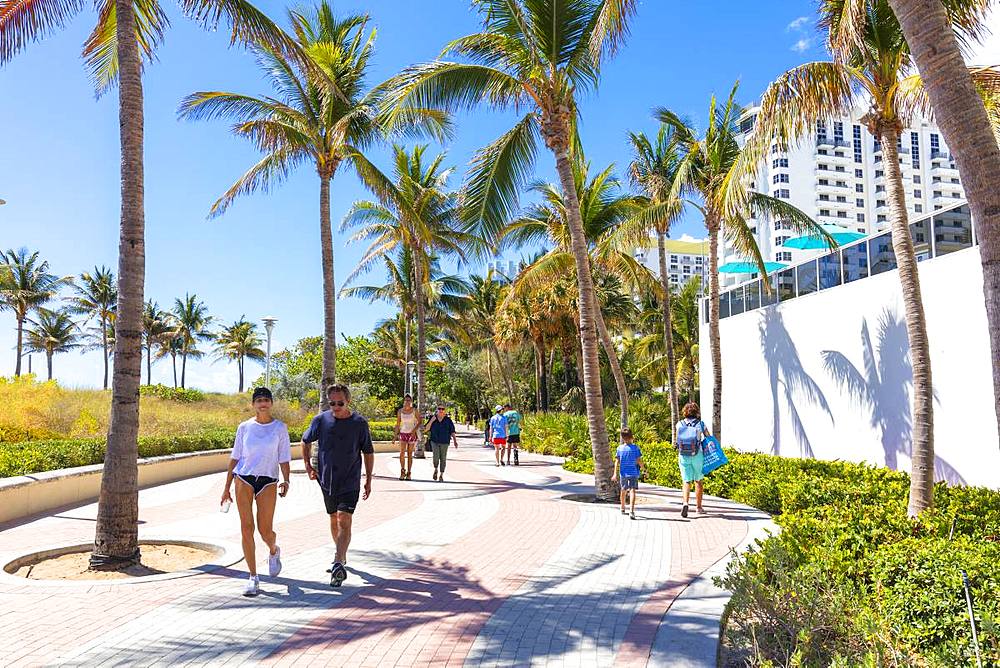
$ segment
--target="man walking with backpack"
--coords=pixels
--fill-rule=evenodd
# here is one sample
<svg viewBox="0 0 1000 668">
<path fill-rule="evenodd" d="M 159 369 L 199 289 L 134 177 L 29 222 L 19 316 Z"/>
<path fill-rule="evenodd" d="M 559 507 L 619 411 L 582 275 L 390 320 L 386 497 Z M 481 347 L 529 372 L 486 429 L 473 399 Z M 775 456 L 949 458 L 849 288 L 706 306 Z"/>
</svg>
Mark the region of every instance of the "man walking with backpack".
<svg viewBox="0 0 1000 668">
<path fill-rule="evenodd" d="M 687 518 L 689 511 L 690 484 L 694 483 L 696 490 L 696 513 L 705 514 L 702 503 L 703 495 L 703 475 L 704 455 L 702 443 L 708 432 L 700 417 L 700 409 L 698 405 L 692 402 L 685 405 L 683 411 L 684 418 L 678 422 L 676 426 L 678 457 L 678 462 L 683 482 L 683 502 L 681 516 Z"/>
</svg>

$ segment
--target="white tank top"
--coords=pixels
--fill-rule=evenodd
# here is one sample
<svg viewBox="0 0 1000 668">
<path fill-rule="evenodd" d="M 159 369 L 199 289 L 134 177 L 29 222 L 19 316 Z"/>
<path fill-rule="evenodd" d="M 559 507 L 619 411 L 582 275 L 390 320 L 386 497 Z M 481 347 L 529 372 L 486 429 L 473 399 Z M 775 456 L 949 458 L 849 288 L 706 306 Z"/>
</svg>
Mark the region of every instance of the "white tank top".
<svg viewBox="0 0 1000 668">
<path fill-rule="evenodd" d="M 403 433 L 411 433 L 415 431 L 419 422 L 415 409 L 408 414 L 401 409 L 399 413 L 400 419 L 400 431 Z"/>
</svg>

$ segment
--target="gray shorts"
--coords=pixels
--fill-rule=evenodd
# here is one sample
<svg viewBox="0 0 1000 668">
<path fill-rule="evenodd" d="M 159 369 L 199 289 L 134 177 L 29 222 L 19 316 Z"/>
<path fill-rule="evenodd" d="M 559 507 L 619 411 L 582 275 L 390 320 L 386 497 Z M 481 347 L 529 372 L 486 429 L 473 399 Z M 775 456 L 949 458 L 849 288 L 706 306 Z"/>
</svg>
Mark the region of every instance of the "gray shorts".
<svg viewBox="0 0 1000 668">
<path fill-rule="evenodd" d="M 638 490 L 639 476 L 622 476 L 622 489 L 629 489 Z"/>
</svg>

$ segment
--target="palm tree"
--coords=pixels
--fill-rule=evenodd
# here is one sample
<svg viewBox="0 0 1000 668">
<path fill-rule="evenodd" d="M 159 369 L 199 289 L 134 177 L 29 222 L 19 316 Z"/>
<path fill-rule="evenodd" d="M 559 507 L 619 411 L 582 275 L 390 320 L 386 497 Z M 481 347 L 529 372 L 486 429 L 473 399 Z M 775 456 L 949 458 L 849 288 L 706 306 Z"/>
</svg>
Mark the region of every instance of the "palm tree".
<svg viewBox="0 0 1000 668">
<path fill-rule="evenodd" d="M 0 308 L 12 310 L 17 324 L 17 334 L 15 376 L 20 376 L 23 351 L 23 341 L 24 325 L 30 313 L 38 309 L 53 298 L 61 287 L 70 281 L 65 278 L 61 278 L 49 272 L 49 263 L 40 259 L 38 252 L 29 252 L 25 247 L 17 250 L 9 249 L 0 255 Z"/>
<path fill-rule="evenodd" d="M 357 201 L 345 216 L 341 230 L 360 227 L 348 242 L 365 241 L 371 243 L 346 282 L 364 272 L 386 255 L 405 248 L 411 257 L 414 312 L 417 331 L 417 389 L 416 403 L 418 410 L 424 410 L 426 363 L 426 297 L 424 287 L 430 272 L 432 253 L 437 252 L 464 258 L 464 249 L 473 245 L 473 237 L 458 230 L 459 212 L 457 196 L 448 190 L 447 182 L 452 170 L 442 168 L 444 153 L 429 161 L 424 160 L 425 146 L 418 146 L 407 152 L 402 146 L 393 146 L 393 171 L 390 178 L 359 154 L 353 158 L 362 181 L 375 197 L 376 201 Z"/>
<path fill-rule="evenodd" d="M 171 357 L 173 381 L 173 386 L 175 389 L 179 388 L 177 369 L 177 358 L 181 353 L 183 346 L 183 340 L 179 333 L 176 319 L 171 314 L 170 319 L 170 331 L 166 333 L 164 337 L 157 342 L 156 360 Z"/>
<path fill-rule="evenodd" d="M 680 414 L 678 406 L 676 368 L 674 357 L 673 328 L 671 324 L 671 289 L 667 267 L 666 240 L 669 236 L 671 224 L 682 211 L 682 202 L 672 187 L 680 160 L 672 140 L 669 126 L 662 123 L 653 142 L 643 133 L 630 133 L 629 138 L 632 148 L 633 158 L 629 168 L 631 182 L 643 191 L 647 205 L 637 218 L 641 241 L 644 245 L 652 232 L 657 237 L 659 274 L 662 300 L 663 334 L 666 359 L 667 380 L 672 422 L 676 423 Z"/>
<path fill-rule="evenodd" d="M 756 263 L 762 275 L 766 274 L 764 262 L 748 222 L 747 217 L 766 215 L 789 221 L 793 228 L 801 232 L 820 235 L 833 245 L 833 240 L 803 212 L 786 202 L 747 188 L 746 184 L 756 164 L 737 142 L 737 121 L 742 109 L 734 102 L 738 87 L 736 83 L 721 107 L 713 94 L 709 103 L 708 123 L 702 135 L 673 111 L 661 108 L 655 112 L 658 119 L 669 126 L 676 144 L 680 162 L 677 167 L 673 190 L 678 194 L 690 193 L 699 197 L 709 238 L 710 290 L 710 339 L 712 364 L 714 372 L 712 428 L 716 438 L 722 439 L 722 393 L 723 379 L 719 330 L 718 241 L 721 232 L 732 241 L 735 249 Z"/>
<path fill-rule="evenodd" d="M 265 359 L 265 353 L 261 348 L 262 340 L 258 332 L 256 323 L 248 322 L 244 315 L 238 320 L 224 328 L 215 336 L 215 343 L 219 359 L 230 359 L 237 363 L 239 381 L 238 386 L 238 393 L 242 393 L 244 389 L 244 380 L 245 360 L 249 359 L 259 362 Z"/>
<path fill-rule="evenodd" d="M 982 12 L 992 5 L 984 0 L 889 0 L 906 38 L 914 63 L 919 70 L 928 97 L 948 146 L 954 151 L 975 224 L 984 279 L 984 290 L 993 364 L 992 368 L 997 422 L 1000 429 L 1000 292 L 1000 194 L 995 186 L 1000 180 L 1000 154 L 989 117 L 962 55 L 961 46 L 966 39 L 975 37 L 982 32 Z"/>
<path fill-rule="evenodd" d="M 442 55 L 453 54 L 472 62 L 435 62 L 412 66 L 396 77 L 387 102 L 398 112 L 434 108 L 472 107 L 485 103 L 497 109 L 529 110 L 510 130 L 474 156 L 466 186 L 467 223 L 476 226 L 485 238 L 495 240 L 502 226 L 515 215 L 518 191 L 533 169 L 539 137 L 554 156 L 561 187 L 567 201 L 573 254 L 580 297 L 580 329 L 589 430 L 594 453 L 596 493 L 601 499 L 610 499 L 617 493 L 611 483 L 611 459 L 600 384 L 599 350 L 595 320 L 596 304 L 586 239 L 574 185 L 572 159 L 577 141 L 577 94 L 597 87 L 602 64 L 624 43 L 636 0 L 476 0 L 473 5 L 482 15 L 483 31 L 450 42 Z"/>
<path fill-rule="evenodd" d="M 812 131 L 818 121 L 849 111 L 855 104 L 869 104 L 869 112 L 861 119 L 883 153 L 892 243 L 900 280 L 913 369 L 913 451 L 909 513 L 914 516 L 933 504 L 934 464 L 933 390 L 930 352 L 916 256 L 909 227 L 903 178 L 898 154 L 902 128 L 908 126 L 914 110 L 927 104 L 919 75 L 910 74 L 912 64 L 906 39 L 887 0 L 825 0 L 820 7 L 820 27 L 828 32 L 830 50 L 837 55 L 833 62 L 814 62 L 799 66 L 782 75 L 768 88 L 762 99 L 754 152 L 761 154 L 772 140 L 787 144 Z M 860 12 L 855 18 L 848 14 L 853 11 Z"/>
<path fill-rule="evenodd" d="M 623 243 L 616 237 L 623 222 L 632 216 L 639 202 L 635 197 L 621 193 L 619 181 L 612 174 L 614 166 L 610 165 L 588 180 L 589 163 L 577 159 L 573 167 L 574 187 L 578 200 L 592 268 L 600 272 L 619 274 L 637 289 L 653 288 L 648 270 L 633 259 L 627 250 L 622 250 Z M 542 202 L 529 208 L 525 215 L 509 223 L 500 233 L 505 242 L 519 246 L 546 243 L 554 247 L 523 269 L 514 284 L 512 295 L 516 297 L 522 286 L 533 288 L 573 270 L 572 244 L 565 199 L 557 186 L 537 181 L 529 189 L 541 197 Z M 594 313 L 598 336 L 607 356 L 621 404 L 621 428 L 628 427 L 628 391 L 614 342 L 606 325 L 600 298 Z"/>
<path fill-rule="evenodd" d="M 142 342 L 146 352 L 147 368 L 147 384 L 152 385 L 152 377 L 153 353 L 154 347 L 160 350 L 168 339 L 174 337 L 176 333 L 175 323 L 170 313 L 162 310 L 157 303 L 150 299 L 144 304 Z"/>
<path fill-rule="evenodd" d="M 330 185 L 340 166 L 378 140 L 386 126 L 377 113 L 381 94 L 379 87 L 365 92 L 365 81 L 374 47 L 375 30 L 367 31 L 368 16 L 337 18 L 329 4 L 323 1 L 312 16 L 290 11 L 289 16 L 299 47 L 311 57 L 314 67 L 304 68 L 263 43 L 254 47 L 260 64 L 278 94 L 277 98 L 224 92 L 198 92 L 184 99 L 178 114 L 187 119 L 234 119 L 233 133 L 254 143 L 263 156 L 212 205 L 210 216 L 221 216 L 238 196 L 271 189 L 287 178 L 296 167 L 308 163 L 316 169 L 319 179 L 320 240 L 323 275 L 324 317 L 323 373 L 321 379 L 321 405 L 325 410 L 328 400 L 325 388 L 336 381 L 336 300 L 333 243 L 330 215 Z M 400 115 L 396 120 L 398 129 L 421 129 L 440 136 L 448 125 L 441 114 L 419 111 Z"/>
<path fill-rule="evenodd" d="M 37 311 L 37 318 L 28 321 L 30 326 L 25 332 L 29 351 L 46 354 L 48 381 L 53 379 L 53 356 L 57 353 L 68 352 L 79 347 L 78 338 L 78 327 L 73 321 L 70 313 L 64 310 L 55 311 L 39 307 Z"/>
<path fill-rule="evenodd" d="M 689 402 L 694 400 L 699 374 L 699 300 L 701 288 L 701 278 L 696 276 L 681 287 L 675 299 L 671 301 L 672 340 L 674 348 L 674 357 L 676 368 L 675 377 L 679 385 L 685 385 Z"/>
<path fill-rule="evenodd" d="M 108 328 L 113 322 L 118 299 L 117 288 L 114 275 L 109 267 L 95 267 L 94 272 L 83 272 L 74 286 L 76 294 L 71 299 L 73 312 L 85 316 L 85 322 L 96 318 L 98 326 L 97 334 L 99 338 L 104 362 L 103 389 L 108 389 L 109 349 Z"/>
<path fill-rule="evenodd" d="M 151 61 L 169 23 L 161 4 L 155 0 L 137 4 L 100 0 L 96 25 L 85 45 L 83 54 L 99 94 L 118 84 L 121 157 L 121 205 L 119 255 L 119 290 L 112 386 L 112 406 L 91 564 L 92 569 L 139 561 L 137 530 L 138 513 L 137 494 L 138 403 L 135 399 L 141 379 L 141 326 L 145 269 L 143 144 L 144 130 L 142 70 L 145 62 Z M 0 66 L 6 63 L 29 43 L 64 25 L 87 4 L 82 2 L 8 2 L 0 6 Z M 224 18 L 232 28 L 232 41 L 267 41 L 305 58 L 293 43 L 289 43 L 268 18 L 246 0 L 178 0 L 182 11 L 213 31 Z"/>
<path fill-rule="evenodd" d="M 179 351 L 181 358 L 181 373 L 180 388 L 186 388 L 186 363 L 188 358 L 199 359 L 205 354 L 197 348 L 198 341 L 210 341 L 214 337 L 208 329 L 212 319 L 208 314 L 206 305 L 197 299 L 197 295 L 186 294 L 183 299 L 177 298 L 173 309 L 173 315 L 176 320 L 177 337 L 179 341 Z"/>
</svg>

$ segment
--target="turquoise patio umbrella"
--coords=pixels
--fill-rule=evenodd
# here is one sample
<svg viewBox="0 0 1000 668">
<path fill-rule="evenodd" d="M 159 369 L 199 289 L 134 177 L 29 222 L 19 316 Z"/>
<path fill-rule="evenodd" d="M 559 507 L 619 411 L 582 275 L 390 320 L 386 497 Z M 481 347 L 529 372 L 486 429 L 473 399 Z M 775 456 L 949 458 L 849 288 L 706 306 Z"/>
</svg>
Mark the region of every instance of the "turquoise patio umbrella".
<svg viewBox="0 0 1000 668">
<path fill-rule="evenodd" d="M 792 238 L 782 244 L 783 247 L 801 250 L 805 250 L 826 249 L 830 247 L 828 241 L 817 234 L 810 234 Z M 822 224 L 822 229 L 829 234 L 838 245 L 844 245 L 863 238 L 864 234 L 851 231 L 836 225 L 828 224 Z"/>
<path fill-rule="evenodd" d="M 760 268 L 755 262 L 745 261 L 738 261 L 734 262 L 728 262 L 718 267 L 719 273 L 739 274 L 760 273 Z M 782 263 L 774 262 L 764 262 L 765 272 L 769 274 L 780 269 L 784 269 L 787 265 Z"/>
</svg>

